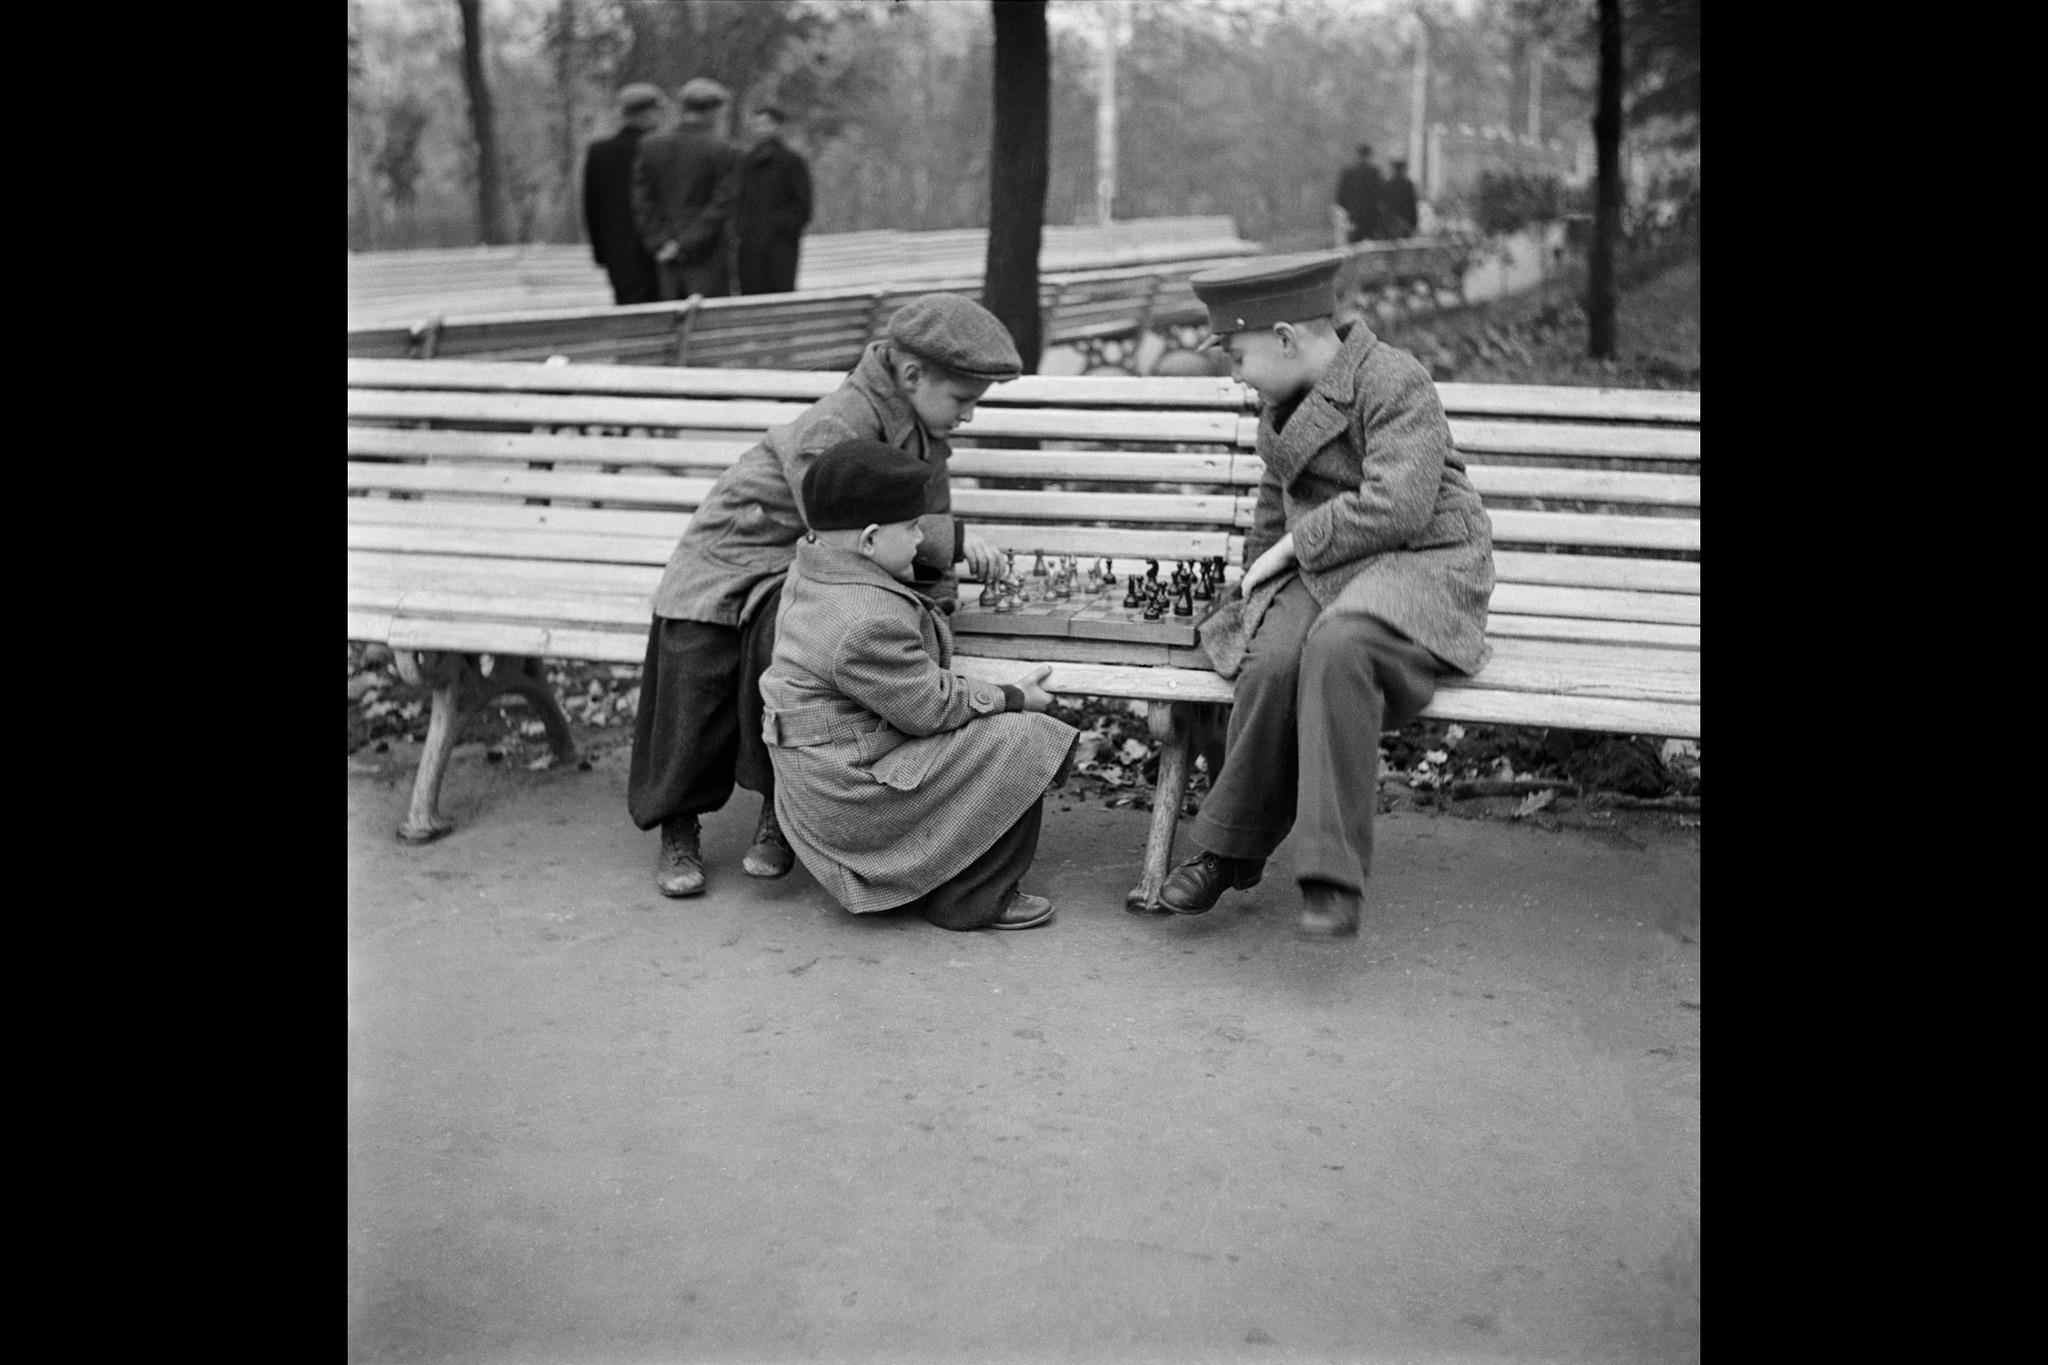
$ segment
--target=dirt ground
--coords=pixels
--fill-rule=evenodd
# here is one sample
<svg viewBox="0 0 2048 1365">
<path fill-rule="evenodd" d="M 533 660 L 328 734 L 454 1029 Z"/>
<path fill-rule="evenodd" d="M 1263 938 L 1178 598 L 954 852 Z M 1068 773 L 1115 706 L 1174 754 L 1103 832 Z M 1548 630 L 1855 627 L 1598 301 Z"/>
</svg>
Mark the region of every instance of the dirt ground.
<svg viewBox="0 0 2048 1365">
<path fill-rule="evenodd" d="M 1574 829 L 1401 810 L 1383 817 L 1364 935 L 1347 945 L 1297 943 L 1285 846 L 1261 886 L 1196 919 L 1125 915 L 1148 820 L 1142 811 L 1051 801 L 1031 888 L 1056 898 L 1060 917 L 1040 931 L 955 935 L 897 915 L 845 916 L 801 869 L 780 883 L 748 880 L 736 868 L 757 807 L 746 792 L 706 824 L 713 888 L 698 901 L 664 901 L 649 884 L 656 841 L 624 816 L 624 744 L 596 745 L 591 768 L 536 771 L 460 749 L 443 800 L 457 833 L 418 849 L 395 842 L 418 748 L 401 740 L 349 756 L 349 1360 L 354 1361 L 1687 1361 L 1700 1356 L 1700 828 L 1665 817 Z"/>
</svg>

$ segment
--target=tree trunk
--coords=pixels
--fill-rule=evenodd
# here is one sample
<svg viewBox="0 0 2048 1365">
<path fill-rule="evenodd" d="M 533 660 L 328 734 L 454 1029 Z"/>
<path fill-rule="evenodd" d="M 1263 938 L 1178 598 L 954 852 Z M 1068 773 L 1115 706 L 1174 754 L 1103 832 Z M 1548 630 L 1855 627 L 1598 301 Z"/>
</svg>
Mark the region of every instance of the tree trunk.
<svg viewBox="0 0 2048 1365">
<path fill-rule="evenodd" d="M 1049 169 L 1049 129 L 1050 65 L 1045 0 L 990 0 L 994 23 L 992 152 L 984 302 L 1012 334 L 1027 373 L 1038 372 L 1042 341 L 1039 305 L 1039 257 Z"/>
<path fill-rule="evenodd" d="M 1599 67 L 1597 107 L 1593 122 L 1596 151 L 1596 198 L 1588 280 L 1589 356 L 1600 359 L 1613 358 L 1616 350 L 1616 295 L 1615 262 L 1621 223 L 1624 190 L 1620 167 L 1620 145 L 1622 125 L 1622 25 L 1621 0 L 1599 0 Z"/>
<path fill-rule="evenodd" d="M 501 187 L 500 164 L 492 106 L 485 74 L 484 40 L 480 12 L 480 0 L 457 0 L 463 27 L 463 75 L 469 103 L 477 159 L 478 231 L 484 244 L 502 244 L 508 240 Z"/>
</svg>

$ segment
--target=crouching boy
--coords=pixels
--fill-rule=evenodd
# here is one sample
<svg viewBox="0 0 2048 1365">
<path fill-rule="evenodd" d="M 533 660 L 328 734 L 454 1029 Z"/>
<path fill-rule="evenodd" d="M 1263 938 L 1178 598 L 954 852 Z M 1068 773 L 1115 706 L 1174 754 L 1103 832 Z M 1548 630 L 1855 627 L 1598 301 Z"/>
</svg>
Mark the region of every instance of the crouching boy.
<svg viewBox="0 0 2048 1365">
<path fill-rule="evenodd" d="M 774 801 L 780 825 L 798 859 L 843 907 L 853 913 L 915 908 L 935 925 L 952 930 L 1031 928 L 1052 918 L 1053 903 L 1018 887 L 1036 853 L 1044 793 L 1067 765 L 1077 730 L 1045 713 L 1044 667 L 1015 687 L 977 683 L 952 672 L 953 636 L 943 610 L 912 586 L 932 467 L 890 445 L 857 438 L 827 449 L 801 476 L 801 506 L 809 526 L 783 585 L 772 661 L 760 678 L 764 737 L 774 772 Z"/>
</svg>

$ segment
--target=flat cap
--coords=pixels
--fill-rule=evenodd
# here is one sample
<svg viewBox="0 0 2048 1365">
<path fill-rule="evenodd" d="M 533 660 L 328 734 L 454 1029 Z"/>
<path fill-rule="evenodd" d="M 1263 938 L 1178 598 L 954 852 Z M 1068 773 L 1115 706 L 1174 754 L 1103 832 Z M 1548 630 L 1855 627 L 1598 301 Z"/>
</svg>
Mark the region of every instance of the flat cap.
<svg viewBox="0 0 2048 1365">
<path fill-rule="evenodd" d="M 927 511 L 927 488 L 933 468 L 898 448 L 870 439 L 855 439 L 839 443 L 820 454 L 803 475 L 800 488 L 804 511 L 812 531 L 861 529 L 871 524 L 894 524 L 916 519 Z"/>
<path fill-rule="evenodd" d="M 1345 257 L 1339 252 L 1317 252 L 1253 258 L 1197 273 L 1188 281 L 1199 299 L 1209 310 L 1212 335 L 1201 344 L 1204 348 L 1218 344 L 1232 332 L 1264 328 L 1281 321 L 1291 322 L 1332 315 L 1335 303 L 1333 281 Z"/>
<path fill-rule="evenodd" d="M 994 314 L 965 295 L 941 292 L 922 295 L 899 308 L 892 316 L 885 332 L 890 342 L 926 360 L 971 379 L 995 383 L 1015 379 L 1022 373 L 1021 359 L 1012 336 Z"/>
<path fill-rule="evenodd" d="M 696 109 L 713 108 L 727 103 L 731 97 L 728 89 L 714 79 L 700 76 L 692 78 L 679 88 L 678 99 L 685 108 Z"/>
<path fill-rule="evenodd" d="M 617 93 L 617 107 L 622 114 L 631 114 L 662 104 L 663 96 L 659 88 L 651 84 L 635 82 L 622 87 Z"/>
</svg>

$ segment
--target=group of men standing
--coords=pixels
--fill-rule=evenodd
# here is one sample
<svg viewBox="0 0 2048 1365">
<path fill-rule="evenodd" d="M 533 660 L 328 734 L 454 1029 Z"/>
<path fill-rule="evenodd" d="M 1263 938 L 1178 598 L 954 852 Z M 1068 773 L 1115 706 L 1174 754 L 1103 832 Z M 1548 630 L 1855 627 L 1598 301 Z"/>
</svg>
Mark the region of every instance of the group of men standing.
<svg viewBox="0 0 2048 1365">
<path fill-rule="evenodd" d="M 1416 188 L 1407 173 L 1407 160 L 1398 158 L 1391 161 L 1391 175 L 1384 176 L 1373 159 L 1374 151 L 1370 144 L 1359 144 L 1356 159 L 1340 173 L 1334 201 L 1345 217 L 1347 243 L 1371 239 L 1400 239 L 1413 236 L 1417 231 L 1419 212 Z"/>
<path fill-rule="evenodd" d="M 784 112 L 771 105 L 758 105 L 749 115 L 750 144 L 743 150 L 726 141 L 717 127 L 730 95 L 717 81 L 698 76 L 680 87 L 674 124 L 665 128 L 667 105 L 661 90 L 651 84 L 630 84 L 619 91 L 620 130 L 590 145 L 584 167 L 584 222 L 596 263 L 608 273 L 618 305 L 729 295 L 773 293 L 794 290 L 801 235 L 811 218 L 811 185 L 807 162 L 781 140 Z"/>
</svg>

